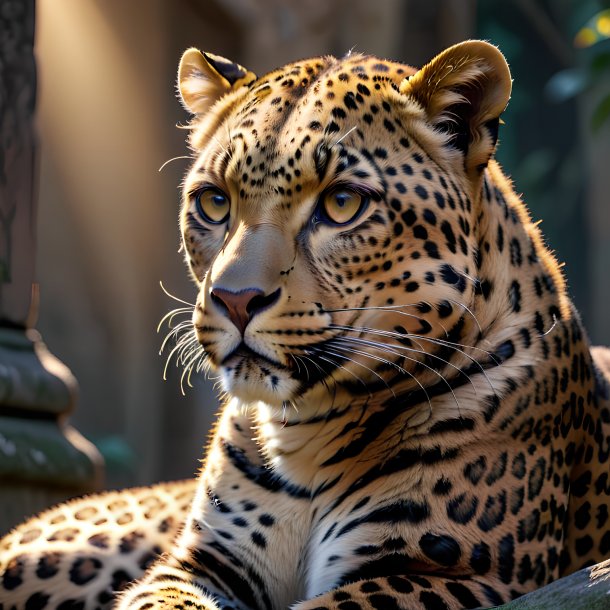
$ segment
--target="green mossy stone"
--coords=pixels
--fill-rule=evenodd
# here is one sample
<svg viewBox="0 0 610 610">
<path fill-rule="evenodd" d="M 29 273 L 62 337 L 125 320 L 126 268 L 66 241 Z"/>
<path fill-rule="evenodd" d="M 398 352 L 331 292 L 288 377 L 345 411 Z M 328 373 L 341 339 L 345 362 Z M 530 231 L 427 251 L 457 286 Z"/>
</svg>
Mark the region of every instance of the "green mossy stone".
<svg viewBox="0 0 610 610">
<path fill-rule="evenodd" d="M 0 411 L 12 408 L 40 413 L 61 414 L 71 411 L 75 403 L 76 383 L 69 369 L 49 352 L 36 331 L 25 332 L 17 329 L 0 328 Z"/>
<path fill-rule="evenodd" d="M 0 328 L 0 534 L 31 515 L 65 499 L 100 489 L 102 481 L 103 461 L 96 448 L 67 423 L 67 415 L 73 408 L 78 387 L 69 369 L 48 352 L 36 332 L 9 328 Z"/>
</svg>

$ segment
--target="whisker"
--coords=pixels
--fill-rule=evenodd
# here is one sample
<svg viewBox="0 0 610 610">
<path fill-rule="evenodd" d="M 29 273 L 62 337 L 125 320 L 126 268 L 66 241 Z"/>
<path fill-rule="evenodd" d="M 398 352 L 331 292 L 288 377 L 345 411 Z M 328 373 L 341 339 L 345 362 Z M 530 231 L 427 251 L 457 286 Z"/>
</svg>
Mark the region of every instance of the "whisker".
<svg viewBox="0 0 610 610">
<path fill-rule="evenodd" d="M 416 306 L 414 305 L 403 305 L 401 306 L 377 306 L 355 307 L 351 308 L 329 309 L 322 309 L 323 313 L 335 313 L 355 311 L 372 311 L 376 310 L 387 311 L 391 311 L 399 315 L 407 317 L 414 318 L 418 320 L 422 319 L 422 316 L 401 311 L 399 310 L 405 307 Z"/>
<path fill-rule="evenodd" d="M 188 337 L 190 338 L 184 340 L 178 354 L 178 360 L 180 364 L 184 365 L 194 351 L 199 350 L 201 347 L 197 340 L 193 340 L 193 337 Z"/>
<path fill-rule="evenodd" d="M 157 327 L 157 333 L 160 332 L 161 326 L 167 321 L 168 326 L 172 326 L 173 318 L 179 315 L 184 315 L 192 313 L 192 307 L 185 307 L 183 308 L 178 308 L 171 310 L 164 315 L 161 319 Z"/>
<path fill-rule="evenodd" d="M 184 380 L 186 376 L 188 386 L 193 387 L 190 383 L 190 368 L 194 363 L 201 355 L 201 351 L 198 349 L 194 350 L 195 354 L 184 366 L 182 374 L 180 378 L 180 386 L 182 395 L 186 395 L 184 389 Z M 194 352 L 190 352 L 189 355 Z"/>
<path fill-rule="evenodd" d="M 165 345 L 169 339 L 173 337 L 177 337 L 178 335 L 183 334 L 193 329 L 191 322 L 189 321 L 183 321 L 175 326 L 170 327 L 162 343 L 160 354 L 164 349 Z"/>
<path fill-rule="evenodd" d="M 368 352 L 355 349 L 352 347 L 341 345 L 337 345 L 337 340 L 333 341 L 333 346 L 337 349 L 350 353 L 360 355 L 377 361 L 392 367 L 402 374 L 407 375 L 413 379 L 427 395 L 425 388 L 423 386 L 412 374 L 396 363 L 378 356 L 373 355 Z M 370 371 L 373 373 L 385 383 L 386 387 L 391 390 L 393 395 L 396 397 L 394 392 L 382 377 L 374 371 Z M 356 362 L 357 364 L 361 363 Z"/>
<path fill-rule="evenodd" d="M 159 355 L 162 355 L 166 348 L 168 342 L 172 339 L 176 338 L 179 334 L 183 332 L 184 328 L 177 326 L 169 332 L 164 339 L 160 347 Z M 190 327 L 190 323 L 186 326 Z"/>
<path fill-rule="evenodd" d="M 416 353 L 422 353 L 440 360 L 462 372 L 459 368 L 437 355 L 426 351 L 418 341 L 426 341 L 432 344 L 450 348 L 459 353 L 472 362 L 472 364 L 477 366 L 480 372 L 485 378 L 491 390 L 495 395 L 496 391 L 482 364 L 472 356 L 459 348 L 466 348 L 480 351 L 490 358 L 497 364 L 497 361 L 492 353 L 476 346 L 467 346 L 437 338 L 426 337 L 422 335 L 410 334 L 404 335 L 395 332 L 365 327 L 352 327 L 337 325 L 330 325 L 331 328 L 336 328 L 342 330 L 368 334 L 399 339 L 407 338 L 413 340 L 414 343 L 420 347 L 420 350 L 415 350 L 406 346 L 391 346 L 397 348 L 410 350 Z M 473 383 L 469 376 L 471 384 Z"/>
<path fill-rule="evenodd" d="M 481 351 L 493 361 L 496 366 L 500 363 L 492 352 L 473 346 L 468 346 L 461 344 L 449 342 L 440 339 L 421 336 L 419 335 L 414 335 L 420 340 L 431 342 L 433 344 L 449 347 L 455 351 L 456 351 L 471 361 L 471 363 L 477 366 L 480 372 L 485 378 L 490 388 L 495 395 L 496 391 L 487 374 L 483 365 L 475 358 L 460 348 L 471 349 Z"/>
<path fill-rule="evenodd" d="M 204 363 L 203 350 L 198 350 L 198 355 L 196 360 L 197 364 L 193 364 L 190 368 L 187 378 L 187 383 L 189 387 L 193 388 L 191 381 L 191 375 L 193 371 L 200 372 L 203 367 Z"/>
<path fill-rule="evenodd" d="M 452 348 L 461 353 L 466 357 L 476 363 L 479 362 L 458 348 L 470 349 L 479 351 L 495 361 L 493 353 L 477 346 L 461 344 L 456 342 L 448 341 L 443 339 L 427 337 L 423 335 L 409 333 L 406 335 L 393 331 L 377 329 L 369 327 L 359 327 L 340 325 L 336 325 L 330 324 L 329 328 L 374 334 L 396 338 L 404 339 L 405 338 L 423 340 Z"/>
<path fill-rule="evenodd" d="M 327 373 L 322 367 L 309 357 L 305 356 L 301 356 L 301 357 L 311 362 L 324 376 L 319 380 L 324 386 L 327 390 L 329 394 L 331 393 L 327 383 L 325 379 L 326 376 L 330 377 L 335 385 L 335 394 L 336 392 L 336 382 L 331 374 Z"/>
<path fill-rule="evenodd" d="M 367 370 L 372 374 L 378 378 L 387 388 L 392 394 L 396 398 L 395 394 L 391 387 L 387 384 L 386 380 L 382 377 L 375 371 L 362 363 L 357 361 L 342 354 L 338 354 L 328 349 L 328 346 L 325 346 L 324 353 L 330 354 L 339 358 L 343 360 L 346 360 Z M 339 349 L 345 352 L 350 353 L 356 353 L 348 348 L 343 348 L 340 346 L 335 346 Z"/>
<path fill-rule="evenodd" d="M 203 371 L 205 372 L 206 378 L 212 381 L 220 380 L 221 376 L 212 377 L 210 374 L 209 363 L 205 350 L 202 351 L 202 356 L 196 368 L 196 372 L 200 373 Z"/>
<path fill-rule="evenodd" d="M 351 331 L 364 334 L 373 334 L 379 336 L 402 339 L 408 336 L 394 331 L 378 329 L 370 327 L 358 327 L 343 325 L 331 324 L 328 328 L 346 331 Z M 413 342 L 423 350 L 423 347 L 416 341 Z M 408 337 L 409 339 L 413 336 L 409 334 Z"/>
<path fill-rule="evenodd" d="M 288 409 L 291 408 L 298 414 L 298 409 L 294 403 L 290 401 L 283 401 L 281 406 L 282 412 L 282 423 L 283 421 L 282 427 L 285 427 L 288 421 L 287 414 Z"/>
<path fill-rule="evenodd" d="M 451 367 L 461 374 L 465 374 L 460 368 L 440 356 L 421 350 L 414 349 L 403 345 L 387 344 L 368 340 L 357 337 L 349 337 L 345 336 L 340 339 L 363 344 L 380 349 L 397 356 L 405 358 L 413 362 L 415 362 L 431 370 L 438 375 L 441 374 L 435 369 L 416 359 L 408 357 L 401 353 L 393 351 L 394 349 L 398 350 L 402 350 L 427 356 L 432 357 L 446 365 Z"/>
<path fill-rule="evenodd" d="M 357 129 L 357 126 L 355 125 L 350 129 L 333 144 L 330 148 L 332 148 L 338 144 L 344 139 L 350 135 L 353 131 Z"/>
<path fill-rule="evenodd" d="M 417 303 L 397 305 L 375 306 L 368 306 L 348 308 L 326 309 L 324 308 L 320 310 L 324 313 L 337 313 L 351 311 L 366 311 L 375 310 L 394 311 L 401 314 L 420 319 L 421 317 L 414 314 L 408 314 L 405 312 L 396 311 L 408 307 L 418 307 L 422 302 L 434 307 L 434 304 L 426 301 L 421 301 Z M 445 300 L 458 306 L 465 310 L 474 320 L 480 333 L 482 333 L 482 329 L 476 316 L 469 307 L 462 303 L 453 299 L 447 298 Z M 447 329 L 439 323 L 439 324 L 446 334 L 448 334 Z"/>
<path fill-rule="evenodd" d="M 166 161 L 162 164 L 158 170 L 158 172 L 160 172 L 170 163 L 176 160 L 184 159 L 189 160 L 190 160 L 190 156 L 177 156 L 172 158 L 171 158 Z"/>
<path fill-rule="evenodd" d="M 545 336 L 551 333 L 557 324 L 557 318 L 555 314 L 553 314 L 553 323 L 550 328 L 541 335 L 541 336 Z"/>
<path fill-rule="evenodd" d="M 450 384 L 441 373 L 428 365 L 415 359 L 390 349 L 385 344 L 380 344 L 380 345 L 386 353 L 417 363 L 438 376 L 447 386 L 451 392 L 459 410 L 460 405 Z M 357 342 L 361 344 L 372 344 L 373 347 L 379 347 L 373 342 L 368 342 L 359 338 L 349 337 L 343 337 L 339 340 L 350 342 Z M 400 371 L 409 375 L 413 380 L 417 382 L 421 389 L 425 391 L 424 387 L 414 375 L 406 370 L 402 367 L 400 367 Z M 396 364 L 389 361 L 388 361 L 388 364 Z"/>
<path fill-rule="evenodd" d="M 169 292 L 164 286 L 162 281 L 159 282 L 159 283 L 162 290 L 166 295 L 174 300 L 190 307 L 193 308 L 195 307 L 195 304 L 189 302 L 179 298 Z"/>
<path fill-rule="evenodd" d="M 307 378 L 308 383 L 310 380 L 309 370 L 304 362 L 303 363 L 301 359 L 301 363 L 303 364 Z M 296 362 L 297 361 L 301 358 L 299 356 L 293 355 L 292 355 Z"/>
<path fill-rule="evenodd" d="M 341 369 L 356 379 L 360 383 L 361 383 L 368 392 L 370 398 L 372 398 L 373 394 L 364 381 L 354 373 L 350 371 L 345 367 L 338 362 L 334 361 L 333 360 L 318 353 L 317 356 L 320 359 L 327 362 L 333 366 Z M 337 358 L 343 358 L 345 357 L 337 356 Z"/>
<path fill-rule="evenodd" d="M 419 340 L 424 340 L 436 344 L 449 347 L 457 351 L 473 361 L 475 363 L 479 363 L 475 359 L 460 348 L 467 349 L 471 349 L 477 351 L 494 360 L 496 364 L 498 363 L 493 353 L 477 346 L 472 345 L 468 345 L 437 338 L 415 334 L 411 335 Z"/>
<path fill-rule="evenodd" d="M 310 358 L 306 356 L 301 356 L 301 358 L 305 359 L 312 363 L 322 374 L 326 375 L 326 373 L 315 361 Z"/>
<path fill-rule="evenodd" d="M 416 359 L 394 351 L 384 344 L 380 344 L 355 337 L 343 337 L 339 340 L 368 345 L 380 349 L 385 352 L 408 360 L 416 363 L 430 371 L 439 377 L 446 385 L 451 393 L 458 408 L 458 412 L 460 409 L 460 404 L 451 385 L 445 377 L 438 371 L 432 367 Z M 476 389 L 470 377 L 464 373 L 459 368 L 439 357 L 438 359 L 457 370 L 460 373 L 466 375 L 466 376 L 475 390 L 476 394 Z M 404 349 L 421 353 L 428 354 L 425 352 L 418 352 L 418 350 L 411 350 L 405 346 L 390 346 L 399 349 Z M 415 376 L 409 373 L 412 378 L 416 380 Z M 423 387 L 420 382 L 420 387 Z"/>
<path fill-rule="evenodd" d="M 471 309 L 464 304 L 458 301 L 451 299 L 445 299 L 448 301 L 461 307 L 470 314 L 477 326 L 479 333 L 483 333 L 482 329 L 476 316 L 471 310 Z"/>
<path fill-rule="evenodd" d="M 324 313 L 343 312 L 350 311 L 357 311 L 380 310 L 386 310 L 391 311 L 398 310 L 402 309 L 406 307 L 416 307 L 418 306 L 417 302 L 412 304 L 395 305 L 375 306 L 363 306 L 359 307 L 337 308 L 330 309 L 324 308 L 320 309 Z"/>
<path fill-rule="evenodd" d="M 293 360 L 295 363 L 297 367 L 297 371 L 300 376 L 301 372 L 301 371 L 299 363 L 296 356 L 294 354 L 290 353 L 289 355 Z"/>
<path fill-rule="evenodd" d="M 167 357 L 163 373 L 163 379 L 167 381 L 167 370 L 172 359 L 175 353 L 177 353 L 176 366 L 183 363 L 182 354 L 184 353 L 185 347 L 192 348 L 197 344 L 196 336 L 192 335 L 183 335 L 172 349 Z"/>
<path fill-rule="evenodd" d="M 455 272 L 472 282 L 475 285 L 481 281 L 470 275 L 469 274 L 454 267 Z"/>
<path fill-rule="evenodd" d="M 432 307 L 434 305 L 426 301 L 421 301 L 417 303 L 399 305 L 377 306 L 368 306 L 348 308 L 330 309 L 323 309 L 322 313 L 329 313 L 355 311 L 376 311 L 374 310 L 389 311 L 407 317 L 413 318 L 419 321 L 427 319 L 423 316 L 400 311 L 404 308 L 409 307 L 418 307 L 422 302 Z M 434 323 L 442 329 L 446 336 L 450 336 L 446 328 L 439 320 Z"/>
</svg>

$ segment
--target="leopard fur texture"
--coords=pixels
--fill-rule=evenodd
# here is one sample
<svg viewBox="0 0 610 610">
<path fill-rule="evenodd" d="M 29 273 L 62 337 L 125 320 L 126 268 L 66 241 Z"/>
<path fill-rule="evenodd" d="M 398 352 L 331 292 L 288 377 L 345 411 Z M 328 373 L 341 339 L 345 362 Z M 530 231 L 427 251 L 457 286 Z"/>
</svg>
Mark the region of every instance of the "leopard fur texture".
<svg viewBox="0 0 610 610">
<path fill-rule="evenodd" d="M 196 303 L 179 331 L 174 353 L 189 376 L 207 368 L 220 377 L 225 399 L 198 480 L 87 497 L 58 506 L 17 527 L 0 542 L 0 609 L 5 610 L 181 609 L 204 610 L 432 610 L 496 606 L 610 555 L 610 393 L 606 351 L 592 351 L 559 267 L 521 201 L 493 158 L 502 112 L 511 96 L 511 77 L 505 59 L 491 43 L 468 41 L 447 49 L 421 69 L 369 56 L 319 57 L 290 64 L 260 78 L 226 58 L 189 49 L 178 68 L 180 97 L 192 117 L 189 140 L 194 161 L 184 183 L 181 222 L 184 254 L 197 288 Z"/>
</svg>

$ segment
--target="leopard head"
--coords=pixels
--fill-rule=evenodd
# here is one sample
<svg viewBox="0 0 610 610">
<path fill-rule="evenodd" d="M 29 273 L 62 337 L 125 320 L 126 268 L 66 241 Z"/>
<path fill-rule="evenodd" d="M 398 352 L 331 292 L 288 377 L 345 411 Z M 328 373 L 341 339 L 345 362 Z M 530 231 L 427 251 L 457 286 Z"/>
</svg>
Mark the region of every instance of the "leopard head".
<svg viewBox="0 0 610 610">
<path fill-rule="evenodd" d="M 199 291 L 192 321 L 207 366 L 220 372 L 224 390 L 246 402 L 263 401 L 274 406 L 299 401 L 305 394 L 332 401 L 336 392 L 365 395 L 430 384 L 438 362 L 429 359 L 451 333 L 460 339 L 477 331 L 464 315 L 473 301 L 477 249 L 474 230 L 483 172 L 495 149 L 500 115 L 510 97 L 511 79 L 505 59 L 493 45 L 471 40 L 447 49 L 420 70 L 369 56 L 321 57 L 290 64 L 259 78 L 242 66 L 218 56 L 191 49 L 182 56 L 177 84 L 184 106 L 192 115 L 190 140 L 194 161 L 184 183 L 181 226 L 185 256 Z"/>
</svg>

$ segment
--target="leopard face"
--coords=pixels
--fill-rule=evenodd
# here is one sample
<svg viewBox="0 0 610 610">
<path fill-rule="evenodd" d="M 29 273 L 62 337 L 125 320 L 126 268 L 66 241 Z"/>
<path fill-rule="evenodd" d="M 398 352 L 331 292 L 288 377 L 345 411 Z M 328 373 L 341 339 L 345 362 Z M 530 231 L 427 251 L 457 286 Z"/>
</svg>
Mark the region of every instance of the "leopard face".
<svg viewBox="0 0 610 610">
<path fill-rule="evenodd" d="M 290 65 L 221 98 L 194 126 L 191 142 L 198 156 L 185 182 L 181 223 L 187 260 L 199 287 L 194 325 L 208 365 L 221 371 L 224 391 L 247 401 L 263 401 L 276 405 L 300 401 L 300 396 L 327 395 L 329 386 L 347 388 L 351 394 L 368 393 L 371 385 L 399 383 L 402 392 L 442 378 L 446 358 L 432 356 L 459 322 L 462 342 L 471 344 L 478 330 L 472 320 L 464 322 L 464 313 L 473 306 L 478 248 L 476 227 L 481 171 L 495 144 L 494 118 L 505 106 L 511 88 L 507 70 L 487 77 L 483 60 L 470 58 L 470 70 L 481 72 L 464 95 L 481 98 L 468 124 L 451 123 L 460 106 L 440 82 L 434 91 L 408 67 L 356 55 L 340 61 L 328 58 Z M 220 60 L 192 52 L 182 63 L 183 98 L 198 109 L 188 90 L 206 70 L 223 70 Z M 458 148 L 466 130 L 473 130 L 477 140 L 465 159 Z M 424 109 L 420 100 L 429 95 L 440 108 Z M 479 47 L 492 63 L 497 60 L 491 45 Z M 456 59 L 445 57 L 445 66 Z"/>
</svg>

